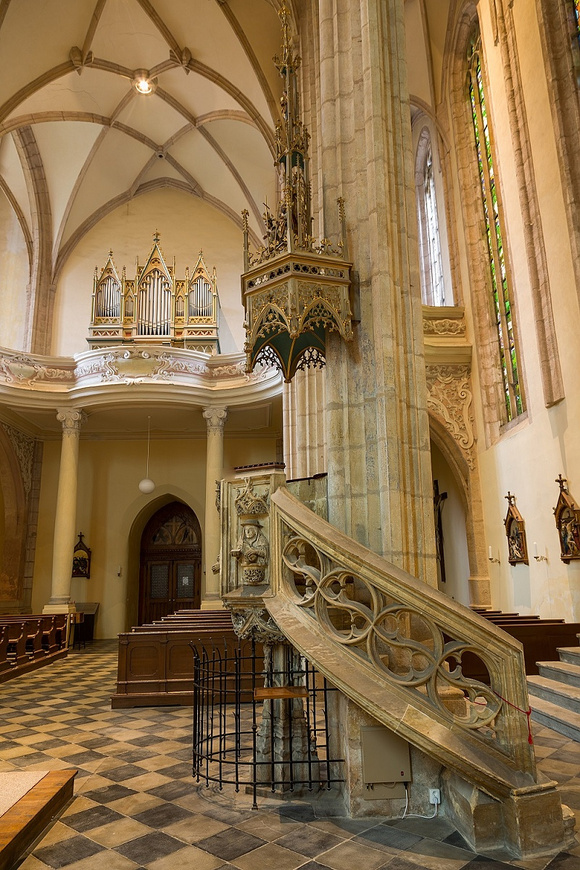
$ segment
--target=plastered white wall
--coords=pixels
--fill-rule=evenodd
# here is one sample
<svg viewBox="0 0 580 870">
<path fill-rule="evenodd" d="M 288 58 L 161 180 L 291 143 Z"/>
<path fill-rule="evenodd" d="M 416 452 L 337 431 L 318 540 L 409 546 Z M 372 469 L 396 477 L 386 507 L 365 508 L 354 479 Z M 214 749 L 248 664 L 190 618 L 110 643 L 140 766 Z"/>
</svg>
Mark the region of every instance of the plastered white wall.
<svg viewBox="0 0 580 870">
<path fill-rule="evenodd" d="M 0 259 L 0 294 L 2 301 L 2 307 L 0 319 L 0 346 L 18 350 L 25 350 L 25 323 L 29 276 L 28 254 L 23 234 L 15 214 L 2 191 L 0 191 L 0 239 L 2 239 L 2 255 Z"/>
<path fill-rule="evenodd" d="M 486 545 L 501 562 L 490 564 L 492 606 L 504 609 L 580 621 L 580 564 L 562 562 L 553 514 L 559 491 L 555 479 L 560 473 L 568 479 L 572 495 L 580 499 L 580 393 L 577 386 L 580 358 L 578 294 L 575 285 L 559 170 L 537 23 L 531 8 L 514 7 L 517 41 L 534 174 L 538 198 L 565 395 L 565 400 L 550 409 L 545 407 L 528 259 L 525 243 L 509 113 L 506 77 L 499 45 L 495 45 L 489 1 L 478 6 L 481 21 L 488 87 L 488 108 L 493 125 L 497 173 L 500 180 L 506 227 L 506 249 L 509 256 L 519 336 L 519 353 L 527 407 L 526 414 L 504 428 L 495 444 L 485 445 L 483 437 L 483 409 L 479 399 L 476 345 L 474 361 L 475 411 L 485 523 Z M 516 495 L 517 505 L 526 523 L 530 565 L 510 566 L 503 522 L 507 509 L 507 490 Z M 534 541 L 548 561 L 533 560 Z"/>
</svg>

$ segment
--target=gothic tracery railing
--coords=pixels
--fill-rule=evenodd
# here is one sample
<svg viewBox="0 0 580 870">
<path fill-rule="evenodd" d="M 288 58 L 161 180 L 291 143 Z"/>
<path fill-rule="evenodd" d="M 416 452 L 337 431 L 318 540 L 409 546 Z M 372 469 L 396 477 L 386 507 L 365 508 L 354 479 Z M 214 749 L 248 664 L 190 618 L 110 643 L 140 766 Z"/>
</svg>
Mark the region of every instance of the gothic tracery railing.
<svg viewBox="0 0 580 870">
<path fill-rule="evenodd" d="M 299 606 L 308 610 L 333 640 L 354 650 L 388 678 L 403 686 L 423 692 L 438 711 L 464 727 L 474 729 L 494 724 L 503 703 L 489 686 L 477 680 L 467 678 L 462 674 L 461 661 L 466 652 L 479 657 L 488 671 L 487 654 L 469 642 L 447 636 L 443 628 L 416 608 L 397 600 L 373 583 L 339 566 L 319 549 L 300 536 L 292 535 L 288 527 L 290 537 L 281 556 L 290 573 L 289 582 L 296 592 Z M 458 689 L 468 703 L 460 706 L 462 713 L 450 713 L 442 690 Z"/>
<path fill-rule="evenodd" d="M 484 619 L 366 550 L 305 508 L 282 487 L 273 494 L 271 515 L 276 543 L 272 548 L 274 593 L 287 601 L 290 612 L 306 614 L 330 643 L 337 644 L 366 669 L 370 669 L 373 680 L 398 692 L 411 693 L 410 704 L 455 733 L 462 732 L 467 739 L 499 756 L 522 773 L 535 776 L 534 753 L 528 741 L 528 701 L 521 645 Z M 465 675 L 469 659 L 489 674 L 489 685 Z"/>
</svg>

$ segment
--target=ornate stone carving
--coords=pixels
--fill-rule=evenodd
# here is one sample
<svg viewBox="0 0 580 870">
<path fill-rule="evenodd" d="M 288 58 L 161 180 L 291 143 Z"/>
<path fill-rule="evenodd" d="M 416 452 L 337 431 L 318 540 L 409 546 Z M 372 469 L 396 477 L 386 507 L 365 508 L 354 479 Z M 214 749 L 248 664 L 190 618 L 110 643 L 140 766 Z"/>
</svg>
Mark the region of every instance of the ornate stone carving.
<svg viewBox="0 0 580 870">
<path fill-rule="evenodd" d="M 210 372 L 213 378 L 241 376 L 242 375 L 246 375 L 245 366 L 245 362 L 241 362 L 236 364 L 211 367 Z"/>
<path fill-rule="evenodd" d="M 83 387 L 114 384 L 128 386 L 151 383 L 194 384 L 198 386 L 210 385 L 214 389 L 221 386 L 221 381 L 228 387 L 244 387 L 269 381 L 280 377 L 272 365 L 260 365 L 255 372 L 246 373 L 244 360 L 236 360 L 219 365 L 213 365 L 215 358 L 203 358 L 197 348 L 193 349 L 148 345 L 146 349 L 142 347 L 122 347 L 95 349 L 71 359 L 63 360 L 62 365 L 51 365 L 53 359 L 4 351 L 0 352 L 0 382 L 14 388 L 28 389 L 33 388 L 38 391 L 65 394 L 79 385 Z"/>
<path fill-rule="evenodd" d="M 68 434 L 76 433 L 80 432 L 81 427 L 88 417 L 81 409 L 72 409 L 64 408 L 57 411 L 57 419 L 62 425 L 63 431 L 63 435 Z"/>
<path fill-rule="evenodd" d="M 3 422 L 2 427 L 9 439 L 12 447 L 17 458 L 21 473 L 25 494 L 28 495 L 31 489 L 34 453 L 35 439 L 8 424 Z"/>
<path fill-rule="evenodd" d="M 256 586 L 265 584 L 267 580 L 266 573 L 269 557 L 269 544 L 262 530 L 262 526 L 258 519 L 250 516 L 240 519 L 241 533 L 236 546 L 230 553 L 238 562 L 241 569 L 241 581 L 243 586 Z"/>
<path fill-rule="evenodd" d="M 267 497 L 261 496 L 255 493 L 252 478 L 246 478 L 246 486 L 244 490 L 239 493 L 235 500 L 235 506 L 238 516 L 250 516 L 254 517 L 267 515 L 269 510 Z"/>
<path fill-rule="evenodd" d="M 100 375 L 102 381 L 112 381 L 119 378 L 118 370 L 115 364 L 115 356 L 111 353 L 107 353 L 95 360 L 86 362 L 76 367 L 75 374 L 78 379 L 93 375 Z"/>
<path fill-rule="evenodd" d="M 269 644 L 284 642 L 286 639 L 275 621 L 264 608 L 260 607 L 249 607 L 245 609 L 232 609 L 232 616 L 233 626 L 237 635 L 242 639 L 253 639 L 260 643 Z"/>
<path fill-rule="evenodd" d="M 464 452 L 469 468 L 473 469 L 475 464 L 474 453 L 474 446 L 475 438 L 471 411 L 472 397 L 469 369 L 464 365 L 454 366 L 450 364 L 440 366 L 427 366 L 426 370 L 428 391 L 428 408 L 436 414 L 443 422 L 445 426 Z"/>
<path fill-rule="evenodd" d="M 4 352 L 0 364 L 0 378 L 9 383 L 15 383 L 22 386 L 26 386 L 43 382 L 51 382 L 55 381 L 68 382 L 74 381 L 74 366 L 64 366 L 60 367 L 52 366 L 42 363 L 30 356 L 23 354 L 12 354 Z"/>
<path fill-rule="evenodd" d="M 227 409 L 224 407 L 208 407 L 203 410 L 203 416 L 206 421 L 208 432 L 219 432 L 223 431 L 223 428 L 227 419 Z"/>
<path fill-rule="evenodd" d="M 313 227 L 309 165 L 309 133 L 300 116 L 297 80 L 300 58 L 293 50 L 288 33 L 288 12 L 284 5 L 279 11 L 283 24 L 283 51 L 274 61 L 284 82 L 281 101 L 281 117 L 275 125 L 276 158 L 278 185 L 277 207 L 275 213 L 266 205 L 263 217 L 265 231 L 263 245 L 254 254 L 249 247 L 249 215 L 247 209 L 242 212 L 244 244 L 244 273 L 242 277 L 242 293 L 246 316 L 246 338 L 244 349 L 247 355 L 247 369 L 252 370 L 265 345 L 271 346 L 277 355 L 286 380 L 291 380 L 304 349 L 311 346 L 325 352 L 325 330 L 336 330 L 346 342 L 353 338 L 350 286 L 352 264 L 346 262 L 345 250 L 346 228 L 344 200 L 338 199 L 340 240 L 333 244 L 327 237 L 316 241 L 311 234 Z"/>
<path fill-rule="evenodd" d="M 425 335 L 460 336 L 464 336 L 466 331 L 465 322 L 463 319 L 459 320 L 455 319 L 446 319 L 434 320 L 423 318 L 423 331 Z"/>
<path fill-rule="evenodd" d="M 256 598 L 263 591 L 269 591 L 270 575 L 270 542 L 272 533 L 269 516 L 271 493 L 285 482 L 284 474 L 277 472 L 256 473 L 240 478 L 222 481 L 220 518 L 221 522 L 221 594 L 232 602 L 240 600 L 242 607 L 246 607 L 248 597 Z"/>
</svg>

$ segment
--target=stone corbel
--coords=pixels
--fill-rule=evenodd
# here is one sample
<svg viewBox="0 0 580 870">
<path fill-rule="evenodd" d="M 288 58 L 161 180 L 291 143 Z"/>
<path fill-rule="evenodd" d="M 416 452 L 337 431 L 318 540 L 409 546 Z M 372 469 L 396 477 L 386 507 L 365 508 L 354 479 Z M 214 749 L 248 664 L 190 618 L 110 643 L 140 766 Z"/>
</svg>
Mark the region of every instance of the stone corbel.
<svg viewBox="0 0 580 870">
<path fill-rule="evenodd" d="M 475 469 L 475 444 L 474 423 L 471 408 L 473 399 L 469 367 L 465 365 L 427 365 L 426 370 L 428 393 L 427 407 L 438 417 L 460 447 L 471 470 Z"/>
<path fill-rule="evenodd" d="M 283 643 L 286 639 L 275 621 L 265 608 L 258 605 L 232 610 L 232 618 L 234 630 L 240 639 L 244 640 L 251 639 L 263 644 Z"/>
</svg>

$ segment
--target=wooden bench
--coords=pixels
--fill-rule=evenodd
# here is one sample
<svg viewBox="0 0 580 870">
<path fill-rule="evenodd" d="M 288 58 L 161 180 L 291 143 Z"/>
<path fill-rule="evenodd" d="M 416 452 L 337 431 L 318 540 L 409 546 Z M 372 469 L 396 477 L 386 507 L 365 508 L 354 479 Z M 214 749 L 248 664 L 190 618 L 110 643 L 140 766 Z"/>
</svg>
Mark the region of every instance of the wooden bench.
<svg viewBox="0 0 580 870">
<path fill-rule="evenodd" d="M 193 703 L 193 644 L 230 652 L 238 646 L 238 638 L 234 631 L 229 611 L 183 611 L 147 625 L 137 626 L 130 631 L 119 635 L 119 649 L 117 690 L 110 701 L 113 709 L 141 706 L 182 705 L 190 707 Z"/>
<path fill-rule="evenodd" d="M 66 645 L 68 614 L 10 614 L 0 616 L 0 683 L 40 667 L 56 658 L 60 658 L 67 655 Z"/>
<path fill-rule="evenodd" d="M 174 614 L 151 624 L 136 626 L 130 631 L 119 634 L 119 657 L 117 679 L 117 690 L 111 699 L 112 708 L 161 706 L 171 704 L 189 706 L 193 705 L 193 655 L 192 644 L 199 643 L 208 646 L 215 645 L 223 649 L 232 649 L 238 642 L 232 623 L 231 615 L 226 611 L 211 611 L 189 610 Z"/>
<path fill-rule="evenodd" d="M 561 619 L 552 619 L 530 618 L 518 615 L 517 619 L 494 622 L 503 631 L 520 641 L 523 646 L 526 675 L 538 674 L 537 661 L 554 661 L 558 659 L 557 649 L 562 647 L 577 646 L 580 632 L 580 623 L 567 623 Z M 487 672 L 482 668 L 480 661 L 475 655 L 467 654 L 462 661 L 462 667 L 464 675 L 484 682 L 488 682 Z"/>
</svg>

